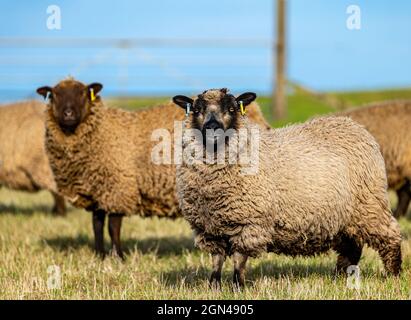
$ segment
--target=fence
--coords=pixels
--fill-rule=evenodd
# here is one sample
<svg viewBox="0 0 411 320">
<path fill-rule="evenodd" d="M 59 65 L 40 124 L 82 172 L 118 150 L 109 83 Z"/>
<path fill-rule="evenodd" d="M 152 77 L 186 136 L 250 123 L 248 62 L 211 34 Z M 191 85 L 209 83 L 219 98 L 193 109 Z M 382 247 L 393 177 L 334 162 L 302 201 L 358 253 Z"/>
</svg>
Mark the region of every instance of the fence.
<svg viewBox="0 0 411 320">
<path fill-rule="evenodd" d="M 88 38 L 12 38 L 2 37 L 0 41 L 0 101 L 35 97 L 34 89 L 41 85 L 54 84 L 68 75 L 73 76 L 85 82 L 100 81 L 105 85 L 105 95 L 164 95 L 172 93 L 195 93 L 208 88 L 228 87 L 236 92 L 250 90 L 270 95 L 273 82 L 272 76 L 273 64 L 272 52 L 273 44 L 271 39 L 244 38 L 232 39 L 170 39 L 150 38 L 128 39 Z"/>
</svg>

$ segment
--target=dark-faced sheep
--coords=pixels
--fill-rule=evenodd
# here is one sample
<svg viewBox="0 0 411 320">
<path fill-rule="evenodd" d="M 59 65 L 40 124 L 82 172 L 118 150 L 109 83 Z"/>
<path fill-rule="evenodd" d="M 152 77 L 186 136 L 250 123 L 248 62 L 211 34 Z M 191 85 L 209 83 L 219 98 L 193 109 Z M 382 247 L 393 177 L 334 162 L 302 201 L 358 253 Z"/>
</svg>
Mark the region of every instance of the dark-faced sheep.
<svg viewBox="0 0 411 320">
<path fill-rule="evenodd" d="M 347 117 L 323 117 L 304 123 L 273 130 L 259 131 L 258 168 L 255 174 L 245 174 L 243 170 L 248 163 L 219 162 L 210 163 L 207 157 L 198 157 L 177 166 L 177 189 L 182 213 L 196 233 L 196 245 L 212 254 L 213 270 L 210 281 L 213 286 L 220 287 L 221 271 L 226 256 L 232 256 L 234 263 L 234 286 L 244 286 L 245 268 L 248 257 L 256 257 L 265 251 L 290 255 L 313 255 L 333 249 L 338 253 L 337 272 L 344 272 L 348 266 L 358 264 L 364 244 L 377 250 L 388 272 L 397 275 L 401 267 L 401 238 L 398 224 L 390 212 L 387 194 L 387 185 L 384 162 L 375 139 L 362 127 Z M 224 90 L 207 90 L 194 99 L 182 96 L 174 96 L 174 102 L 183 108 L 189 105 L 193 111 L 186 121 L 183 148 L 185 154 L 190 156 L 192 148 L 203 148 L 205 153 L 228 152 L 231 141 L 243 131 L 249 132 L 253 130 L 246 116 L 239 115 L 241 103 L 244 107 L 256 98 L 255 93 L 245 93 L 236 98 Z M 212 139 L 198 139 L 196 134 L 188 133 L 193 128 L 201 132 L 205 129 L 235 130 L 228 139 L 224 139 L 227 148 L 210 147 L 205 142 L 216 141 Z M 238 149 L 238 155 L 251 149 L 243 147 Z"/>
<path fill-rule="evenodd" d="M 153 131 L 160 128 L 165 129 L 172 134 L 174 130 L 174 120 L 184 120 L 184 112 L 171 102 L 154 108 L 134 112 L 104 107 L 101 98 L 98 94 L 102 88 L 101 84 L 95 83 L 86 85 L 73 79 L 60 81 L 55 87 L 41 87 L 36 91 L 44 97 L 49 96 L 46 124 L 46 147 L 59 191 L 64 195 L 76 206 L 93 212 L 93 226 L 95 238 L 95 249 L 101 256 L 105 255 L 103 230 L 106 214 L 109 218 L 109 233 L 111 237 L 113 252 L 123 258 L 120 240 L 120 231 L 123 216 L 137 214 L 142 216 L 175 217 L 180 215 L 176 195 L 175 164 L 154 164 L 151 157 L 151 151 L 157 143 L 151 139 Z M 253 119 L 265 126 L 266 124 L 256 104 Z"/>
<path fill-rule="evenodd" d="M 66 211 L 64 198 L 56 193 L 56 187 L 54 179 L 45 150 L 44 144 L 45 126 L 44 122 L 45 104 L 34 101 L 28 101 L 4 106 L 0 106 L 0 184 L 11 189 L 31 192 L 35 192 L 41 190 L 50 190 L 55 202 L 52 212 L 58 215 L 65 215 Z"/>
<path fill-rule="evenodd" d="M 375 138 L 379 144 L 385 163 L 389 188 L 396 191 L 398 198 L 398 203 L 397 207 L 394 211 L 394 216 L 398 218 L 406 215 L 411 198 L 411 132 L 410 128 L 411 118 L 411 101 L 388 101 L 381 103 L 376 103 L 366 106 L 348 111 L 342 114 L 350 117 L 355 121 L 363 125 Z"/>
</svg>

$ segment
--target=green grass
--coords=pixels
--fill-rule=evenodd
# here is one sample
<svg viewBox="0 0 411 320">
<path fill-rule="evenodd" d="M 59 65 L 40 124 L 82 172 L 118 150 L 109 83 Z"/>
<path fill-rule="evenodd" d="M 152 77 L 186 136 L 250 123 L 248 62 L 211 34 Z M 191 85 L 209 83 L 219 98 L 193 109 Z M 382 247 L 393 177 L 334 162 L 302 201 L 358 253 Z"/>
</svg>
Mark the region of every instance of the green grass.
<svg viewBox="0 0 411 320">
<path fill-rule="evenodd" d="M 287 97 L 287 118 L 280 120 L 274 119 L 271 111 L 272 101 L 271 97 L 263 96 L 258 97 L 257 101 L 261 107 L 263 113 L 269 123 L 275 127 L 280 127 L 289 123 L 302 122 L 316 115 L 331 113 L 338 110 L 327 102 L 327 99 L 321 99 L 313 95 L 298 91 L 292 94 Z M 329 93 L 325 94 L 346 108 L 356 106 L 372 102 L 395 99 L 411 99 L 411 89 L 391 89 L 393 90 L 371 91 L 362 91 Z M 112 99 L 108 102 L 112 106 L 118 106 L 126 109 L 133 110 L 169 101 L 171 97 L 142 97 L 138 98 L 128 98 Z"/>
<path fill-rule="evenodd" d="M 362 104 L 367 103 L 384 100 L 401 99 L 411 99 L 411 89 L 391 89 L 393 90 L 370 91 L 363 91 L 343 93 L 334 93 L 335 96 L 340 99 L 347 104 L 351 106 L 354 106 Z"/>
<path fill-rule="evenodd" d="M 192 231 L 183 219 L 171 220 L 134 217 L 125 219 L 122 234 L 123 245 L 127 255 L 125 263 L 110 256 L 103 261 L 93 256 L 93 239 L 90 213 L 71 208 L 66 218 L 54 217 L 49 213 L 51 206 L 51 197 L 46 191 L 35 195 L 0 189 L 0 299 L 223 299 L 411 299 L 411 220 L 402 219 L 400 223 L 403 235 L 403 273 L 399 278 L 383 276 L 381 260 L 373 250 L 365 248 L 360 264 L 361 270 L 361 286 L 359 290 L 348 289 L 345 277 L 335 278 L 332 272 L 336 261 L 336 253 L 307 258 L 292 258 L 282 255 L 266 254 L 257 259 L 251 259 L 247 269 L 247 289 L 240 293 L 233 293 L 230 287 L 232 272 L 232 261 L 227 261 L 224 268 L 222 293 L 209 290 L 207 279 L 209 275 L 211 263 L 209 256 L 193 247 Z M 270 98 L 260 97 L 258 101 L 271 124 L 278 126 L 293 122 L 300 122 L 318 114 L 336 111 L 323 100 L 301 93 L 288 96 L 288 117 L 283 121 L 274 121 L 270 115 Z M 346 105 L 354 105 L 397 97 L 411 98 L 411 90 L 346 93 L 334 94 Z M 153 98 L 123 99 L 111 100 L 111 104 L 130 109 L 136 109 L 165 101 L 170 98 Z M 57 265 L 61 271 L 61 289 L 47 289 L 47 267 Z"/>
<path fill-rule="evenodd" d="M 192 233 L 187 223 L 182 219 L 172 220 L 134 217 L 125 219 L 122 232 L 123 243 L 127 258 L 124 263 L 111 256 L 102 261 L 93 254 L 93 243 L 90 213 L 71 208 L 66 218 L 54 217 L 47 212 L 51 206 L 51 197 L 46 191 L 33 195 L 1 189 L 0 194 L 0 254 L 1 258 L 0 277 L 0 299 L 215 299 L 411 299 L 411 221 L 404 219 L 400 221 L 404 238 L 403 246 L 404 270 L 400 278 L 384 277 L 380 259 L 373 250 L 366 248 L 360 263 L 361 271 L 361 286 L 359 290 L 348 289 L 345 277 L 335 278 L 332 272 L 337 256 L 333 253 L 308 258 L 293 258 L 281 255 L 267 254 L 257 259 L 251 259 L 247 269 L 247 289 L 240 293 L 231 291 L 232 261 L 226 261 L 223 276 L 223 292 L 215 292 L 209 289 L 207 280 L 211 264 L 210 257 L 193 247 Z M 54 265 L 61 269 L 61 289 L 47 289 L 47 268 Z"/>
</svg>

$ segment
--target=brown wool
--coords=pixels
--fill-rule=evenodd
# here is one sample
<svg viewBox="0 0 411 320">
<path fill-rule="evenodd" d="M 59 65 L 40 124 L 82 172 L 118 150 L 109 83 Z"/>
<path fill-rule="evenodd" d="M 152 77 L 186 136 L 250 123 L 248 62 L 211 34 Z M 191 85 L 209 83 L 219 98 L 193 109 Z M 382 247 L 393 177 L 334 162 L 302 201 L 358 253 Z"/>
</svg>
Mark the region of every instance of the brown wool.
<svg viewBox="0 0 411 320">
<path fill-rule="evenodd" d="M 101 209 L 108 213 L 118 213 L 128 215 L 136 214 L 146 216 L 175 217 L 181 215 L 176 197 L 175 172 L 175 165 L 158 165 L 153 163 L 151 159 L 151 151 L 158 141 L 151 141 L 151 135 L 154 130 L 159 128 L 168 130 L 173 138 L 174 130 L 174 121 L 183 121 L 185 112 L 171 102 L 148 109 L 132 112 L 119 109 L 106 108 L 98 98 L 90 109 L 90 113 L 71 135 L 65 135 L 60 128 L 53 115 L 52 108 L 49 107 L 47 115 L 46 147 L 59 190 L 76 206 L 90 210 Z M 250 110 L 250 116 L 264 126 L 268 126 L 261 113 L 256 103 Z"/>
<path fill-rule="evenodd" d="M 51 192 L 57 201 L 64 203 L 64 200 L 56 194 L 56 186 L 45 150 L 44 143 L 44 136 L 45 132 L 44 123 L 45 104 L 35 101 L 27 101 L 4 106 L 0 106 L 0 184 L 12 189 L 33 192 L 41 190 L 47 190 Z"/>
<path fill-rule="evenodd" d="M 389 189 L 398 190 L 408 182 L 411 181 L 411 132 L 410 128 L 411 118 L 411 101 L 399 101 L 389 101 L 381 103 L 376 103 L 360 108 L 347 111 L 343 113 L 362 125 L 373 135 L 379 144 L 383 156 L 385 161 Z M 404 206 L 398 216 L 405 215 L 408 206 Z M 410 189 L 407 193 L 411 193 Z"/>
</svg>

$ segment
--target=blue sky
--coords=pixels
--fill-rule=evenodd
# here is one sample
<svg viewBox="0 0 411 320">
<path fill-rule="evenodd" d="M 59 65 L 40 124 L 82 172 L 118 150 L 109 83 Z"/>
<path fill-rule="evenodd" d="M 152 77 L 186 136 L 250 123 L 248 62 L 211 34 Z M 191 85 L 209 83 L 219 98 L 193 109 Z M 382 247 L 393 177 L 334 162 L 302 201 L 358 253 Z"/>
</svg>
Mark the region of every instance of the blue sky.
<svg viewBox="0 0 411 320">
<path fill-rule="evenodd" d="M 271 89 L 273 64 L 269 45 L 255 47 L 251 44 L 244 43 L 244 48 L 140 48 L 127 51 L 116 48 L 14 48 L 0 47 L 0 99 L 27 97 L 32 95 L 36 87 L 45 84 L 52 84 L 69 74 L 73 75 L 86 82 L 97 81 L 104 83 L 106 92 L 114 94 L 165 94 L 179 92 L 194 93 L 205 88 L 227 86 L 234 91 L 251 90 L 266 93 Z M 315 90 L 354 90 L 411 86 L 411 1 L 403 0 L 333 0 L 288 0 L 288 55 L 287 72 L 289 78 Z M 162 0 L 140 1 L 123 0 L 109 1 L 86 0 L 44 1 L 43 0 L 3 1 L 0 16 L 0 37 L 97 38 L 253 38 L 270 41 L 274 33 L 274 0 L 188 0 L 170 1 Z M 352 31 L 346 28 L 346 7 L 352 3 L 361 7 L 361 30 Z M 60 6 L 62 14 L 62 30 L 51 30 L 46 29 L 47 14 L 45 9 L 52 4 Z"/>
</svg>

